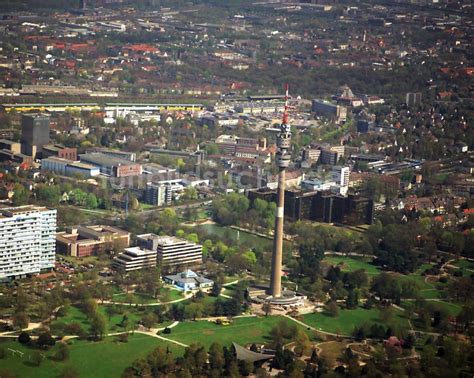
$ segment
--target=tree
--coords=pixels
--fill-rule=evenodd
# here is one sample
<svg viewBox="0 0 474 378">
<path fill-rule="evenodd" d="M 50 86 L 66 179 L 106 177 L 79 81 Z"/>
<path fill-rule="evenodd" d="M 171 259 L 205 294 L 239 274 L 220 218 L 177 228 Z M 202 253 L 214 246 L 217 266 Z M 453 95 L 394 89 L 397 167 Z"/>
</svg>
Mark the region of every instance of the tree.
<svg viewBox="0 0 474 378">
<path fill-rule="evenodd" d="M 14 193 L 12 201 L 14 206 L 21 206 L 27 204 L 28 204 L 29 197 L 29 193 L 22 184 L 15 184 L 14 189 Z"/>
<path fill-rule="evenodd" d="M 13 326 L 17 328 L 23 329 L 28 327 L 30 319 L 29 318 L 25 312 L 18 312 L 13 315 Z"/>
<path fill-rule="evenodd" d="M 18 341 L 20 344 L 24 344 L 24 345 L 29 343 L 31 339 L 29 334 L 26 332 L 21 332 L 19 336 L 18 337 Z"/>
<path fill-rule="evenodd" d="M 69 357 L 69 349 L 66 343 L 60 343 L 54 355 L 54 359 L 57 361 L 64 361 L 68 359 Z"/>
<path fill-rule="evenodd" d="M 348 293 L 348 295 L 346 301 L 346 305 L 349 309 L 353 309 L 358 307 L 359 298 L 357 290 L 350 290 Z"/>
<path fill-rule="evenodd" d="M 296 344 L 294 352 L 300 356 L 305 355 L 309 353 L 311 343 L 310 342 L 308 335 L 303 330 L 299 329 L 296 331 L 295 342 Z"/>
<path fill-rule="evenodd" d="M 332 300 L 328 302 L 325 307 L 325 311 L 331 316 L 334 317 L 338 317 L 339 313 L 339 307 L 336 302 L 337 301 Z"/>
<path fill-rule="evenodd" d="M 86 299 L 82 306 L 83 309 L 85 313 L 89 319 L 93 317 L 97 312 L 98 311 L 98 307 L 97 303 L 94 299 L 90 298 L 88 299 Z"/>
<path fill-rule="evenodd" d="M 191 303 L 185 307 L 184 314 L 185 314 L 185 318 L 195 320 L 200 317 L 202 316 L 203 310 L 203 305 L 200 303 Z"/>
<path fill-rule="evenodd" d="M 318 361 L 318 354 L 316 348 L 313 348 L 312 351 L 310 359 L 311 364 L 312 363 L 317 363 Z"/>
<path fill-rule="evenodd" d="M 382 307 L 379 312 L 379 316 L 382 323 L 386 324 L 390 323 L 393 319 L 394 315 L 394 311 L 392 307 L 390 306 L 385 306 L 387 307 Z"/>
<path fill-rule="evenodd" d="M 153 313 L 148 313 L 144 315 L 143 315 L 141 319 L 141 321 L 144 327 L 146 327 L 149 331 L 157 321 L 158 320 L 155 314 Z"/>
<path fill-rule="evenodd" d="M 91 331 L 95 338 L 99 339 L 103 339 L 102 338 L 106 331 L 107 323 L 105 317 L 102 313 L 98 312 L 96 312 L 92 318 L 91 321 Z"/>
<path fill-rule="evenodd" d="M 37 200 L 49 206 L 57 206 L 59 203 L 61 194 L 59 186 L 53 185 L 44 185 L 38 185 L 35 192 Z"/>
<path fill-rule="evenodd" d="M 184 192 L 182 196 L 183 198 L 189 200 L 193 200 L 198 198 L 198 194 L 197 189 L 191 186 L 189 186 L 184 189 Z"/>
<path fill-rule="evenodd" d="M 267 316 L 271 315 L 272 311 L 272 305 L 270 303 L 266 302 L 262 305 L 262 310 L 265 314 L 265 316 Z"/>
<path fill-rule="evenodd" d="M 209 361 L 211 368 L 217 370 L 221 371 L 224 366 L 225 361 L 224 358 L 223 349 L 221 344 L 217 342 L 213 342 L 209 348 Z"/>
<path fill-rule="evenodd" d="M 214 281 L 212 289 L 210 295 L 216 297 L 218 297 L 219 296 L 222 289 L 222 286 L 216 281 Z"/>
<path fill-rule="evenodd" d="M 70 201 L 76 205 L 77 205 L 81 206 L 85 204 L 87 197 L 87 193 L 82 190 L 78 188 L 74 188 L 69 194 Z"/>
<path fill-rule="evenodd" d="M 49 331 L 44 331 L 39 334 L 37 341 L 37 345 L 41 347 L 45 347 L 54 346 L 56 343 L 55 339 L 54 339 Z"/>
<path fill-rule="evenodd" d="M 98 203 L 97 198 L 93 193 L 88 193 L 85 199 L 85 206 L 90 209 L 95 209 L 98 207 Z"/>
<path fill-rule="evenodd" d="M 30 362 L 34 365 L 32 366 L 37 366 L 37 367 L 41 365 L 43 358 L 40 352 L 38 351 L 33 351 L 30 356 Z"/>
</svg>

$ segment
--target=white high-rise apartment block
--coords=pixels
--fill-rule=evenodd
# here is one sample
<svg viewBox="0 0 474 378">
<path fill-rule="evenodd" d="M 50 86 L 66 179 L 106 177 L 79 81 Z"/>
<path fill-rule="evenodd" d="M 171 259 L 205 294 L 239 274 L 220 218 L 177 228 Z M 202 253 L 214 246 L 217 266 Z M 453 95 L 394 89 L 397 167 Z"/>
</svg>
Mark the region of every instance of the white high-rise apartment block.
<svg viewBox="0 0 474 378">
<path fill-rule="evenodd" d="M 334 166 L 332 169 L 332 180 L 338 185 L 342 187 L 347 187 L 349 184 L 350 169 L 349 167 L 339 166 Z"/>
<path fill-rule="evenodd" d="M 57 210 L 36 206 L 20 206 L 0 209 L 0 280 L 11 277 L 17 277 L 29 274 L 39 273 L 43 270 L 52 269 L 55 263 L 56 223 Z"/>
</svg>

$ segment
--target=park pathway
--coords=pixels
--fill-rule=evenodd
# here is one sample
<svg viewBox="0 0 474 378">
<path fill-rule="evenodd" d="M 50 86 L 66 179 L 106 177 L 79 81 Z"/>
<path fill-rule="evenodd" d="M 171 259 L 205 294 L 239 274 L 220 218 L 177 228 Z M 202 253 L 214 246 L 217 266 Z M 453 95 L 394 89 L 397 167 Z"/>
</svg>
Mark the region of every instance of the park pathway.
<svg viewBox="0 0 474 378">
<path fill-rule="evenodd" d="M 354 337 L 353 336 L 338 334 L 320 330 L 292 317 L 288 315 L 284 314 L 283 315 L 283 316 L 306 328 L 326 335 L 343 338 L 347 338 L 354 339 Z"/>
<path fill-rule="evenodd" d="M 193 297 L 193 293 L 191 292 L 190 292 L 183 297 L 178 299 L 166 302 L 162 302 L 142 303 L 140 304 L 136 303 L 120 302 L 107 300 L 101 301 L 100 305 L 101 304 L 105 304 L 120 305 L 127 306 L 132 307 L 130 306 L 147 307 L 158 306 L 177 303 L 184 301 Z"/>
<path fill-rule="evenodd" d="M 156 338 L 160 339 L 167 342 L 173 343 L 177 345 L 186 348 L 190 346 L 188 345 L 175 340 L 164 337 L 158 334 L 158 332 L 162 331 L 166 328 L 172 328 L 176 326 L 181 322 L 177 321 L 176 321 L 166 327 L 159 328 L 153 329 L 154 328 L 147 330 L 149 331 L 140 330 L 136 330 L 133 332 L 137 333 L 142 334 Z M 110 336 L 112 334 L 110 334 L 106 336 Z"/>
</svg>

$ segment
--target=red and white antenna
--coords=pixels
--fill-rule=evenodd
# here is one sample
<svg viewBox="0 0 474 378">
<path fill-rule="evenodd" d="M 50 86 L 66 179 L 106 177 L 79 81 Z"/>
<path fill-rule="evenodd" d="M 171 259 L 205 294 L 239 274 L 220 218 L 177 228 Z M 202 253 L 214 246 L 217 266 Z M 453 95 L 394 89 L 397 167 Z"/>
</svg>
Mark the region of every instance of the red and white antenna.
<svg viewBox="0 0 474 378">
<path fill-rule="evenodd" d="M 285 101 L 284 110 L 282 118 L 282 124 L 288 125 L 288 109 L 289 91 L 289 86 L 287 83 L 285 86 Z"/>
</svg>

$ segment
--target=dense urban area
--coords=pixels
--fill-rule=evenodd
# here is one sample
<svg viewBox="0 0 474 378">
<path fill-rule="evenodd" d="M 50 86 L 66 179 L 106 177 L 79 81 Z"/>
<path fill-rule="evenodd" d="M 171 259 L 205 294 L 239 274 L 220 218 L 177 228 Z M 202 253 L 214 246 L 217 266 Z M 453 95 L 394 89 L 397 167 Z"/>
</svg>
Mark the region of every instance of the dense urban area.
<svg viewBox="0 0 474 378">
<path fill-rule="evenodd" d="M 461 0 L 133 0 L 9 0 L 0 2 L 0 378 L 151 377 L 474 377 L 474 93 L 473 3 Z"/>
</svg>

